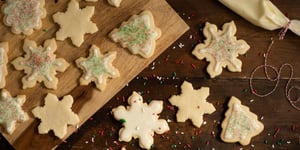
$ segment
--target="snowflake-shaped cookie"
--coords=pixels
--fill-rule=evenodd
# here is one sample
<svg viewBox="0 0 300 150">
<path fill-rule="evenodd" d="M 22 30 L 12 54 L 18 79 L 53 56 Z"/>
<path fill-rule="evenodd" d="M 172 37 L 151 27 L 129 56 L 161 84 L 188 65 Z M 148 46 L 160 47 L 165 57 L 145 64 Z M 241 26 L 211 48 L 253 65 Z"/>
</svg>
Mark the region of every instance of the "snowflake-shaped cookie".
<svg viewBox="0 0 300 150">
<path fill-rule="evenodd" d="M 32 34 L 34 28 L 35 29 L 40 29 L 42 25 L 41 19 L 46 17 L 46 11 L 44 7 L 45 4 L 45 0 L 6 0 L 6 3 L 2 6 L 2 10 L 5 16 L 4 17 L 4 22 L 7 26 L 11 26 L 12 28 L 11 29 L 13 33 L 18 34 L 22 33 L 26 35 L 28 35 Z"/>
<path fill-rule="evenodd" d="M 120 5 L 122 1 L 123 0 L 107 0 L 109 4 L 115 7 L 120 7 Z"/>
<path fill-rule="evenodd" d="M 123 106 L 119 106 L 112 110 L 114 117 L 121 122 L 122 122 L 124 127 L 120 129 L 119 134 L 119 141 L 124 141 L 129 142 L 133 138 L 139 138 L 139 146 L 146 149 L 150 149 L 153 142 L 153 138 L 154 132 L 161 134 L 169 130 L 169 127 L 166 121 L 162 119 L 157 119 L 159 118 L 158 114 L 162 111 L 163 107 L 163 101 L 157 101 L 153 100 L 148 106 L 147 103 L 143 103 L 143 99 L 138 93 L 135 92 L 129 97 L 128 102 L 130 106 L 126 108 Z"/>
<path fill-rule="evenodd" d="M 54 39 L 46 40 L 43 47 L 41 46 L 38 47 L 34 41 L 31 41 L 27 39 L 25 39 L 23 48 L 25 52 L 25 57 L 19 57 L 15 59 L 12 63 L 17 70 L 24 70 L 26 74 L 27 75 L 22 78 L 23 88 L 23 89 L 30 88 L 34 86 L 35 86 L 36 82 L 40 82 L 43 81 L 45 86 L 48 88 L 52 89 L 56 89 L 57 88 L 58 80 L 55 76 L 56 75 L 56 71 L 63 72 L 64 72 L 69 65 L 64 59 L 60 58 L 56 58 L 56 55 L 53 53 L 56 51 L 57 47 L 56 43 Z"/>
<path fill-rule="evenodd" d="M 40 134 L 46 134 L 50 131 L 48 130 L 53 130 L 54 134 L 61 139 L 66 135 L 67 131 L 67 125 L 75 125 L 79 123 L 79 119 L 78 115 L 74 113 L 71 109 L 73 102 L 73 97 L 70 95 L 64 96 L 62 100 L 59 100 L 56 95 L 50 93 L 49 92 L 45 98 L 45 105 L 42 107 L 38 106 L 32 110 L 33 115 L 38 118 L 41 119 L 41 122 L 39 126 L 38 125 L 38 130 Z"/>
<path fill-rule="evenodd" d="M 242 145 L 247 145 L 249 144 L 252 137 L 257 135 L 263 131 L 264 127 L 264 125 L 259 121 L 258 121 L 257 117 L 254 113 L 250 112 L 249 108 L 241 104 L 240 100 L 235 97 L 232 96 L 228 104 L 228 109 L 225 114 L 225 118 L 222 123 L 221 128 L 222 126 L 221 138 L 223 141 L 231 143 L 238 142 Z"/>
<path fill-rule="evenodd" d="M 188 119 L 190 119 L 195 126 L 199 128 L 202 124 L 203 120 L 203 115 L 206 114 L 210 114 L 214 112 L 215 111 L 215 107 L 211 104 L 206 101 L 206 99 L 209 95 L 209 88 L 207 87 L 203 87 L 195 91 L 192 85 L 192 84 L 186 81 L 184 81 L 184 82 L 181 86 L 182 93 L 179 95 L 173 95 L 169 100 L 171 104 L 178 107 L 179 109 L 176 115 L 178 123 L 179 122 L 184 122 Z"/>
<path fill-rule="evenodd" d="M 95 6 L 87 6 L 86 8 L 82 9 L 79 8 L 79 4 L 77 0 L 71 0 L 68 5 L 67 11 L 63 13 L 59 12 L 53 15 L 53 17 L 54 21 L 60 25 L 60 29 L 56 33 L 56 39 L 59 40 L 64 40 L 68 37 L 70 37 L 72 41 L 73 44 L 78 47 L 84 42 L 84 34 L 87 33 L 94 33 L 98 31 L 98 29 L 95 23 L 94 23 L 90 20 L 94 13 Z"/>
<path fill-rule="evenodd" d="M 212 79 L 222 73 L 222 68 L 226 67 L 232 72 L 241 72 L 242 62 L 237 58 L 239 54 L 245 54 L 249 50 L 250 46 L 243 40 L 237 40 L 235 36 L 236 31 L 236 27 L 233 21 L 223 24 L 222 31 L 218 30 L 216 25 L 207 22 L 204 28 L 203 32 L 206 39 L 203 44 L 198 44 L 192 52 L 197 58 L 201 60 L 205 58 L 211 63 L 207 66 L 207 71 L 210 75 Z"/>
<path fill-rule="evenodd" d="M 118 28 L 113 30 L 109 35 L 109 36 L 114 42 L 118 42 L 120 43 L 122 47 L 127 48 L 134 54 L 139 54 L 145 58 L 148 58 L 152 56 L 154 52 L 156 44 L 156 40 L 161 36 L 161 30 L 155 26 L 153 17 L 151 12 L 149 11 L 144 11 L 138 15 L 134 15 L 127 21 L 122 23 L 122 25 Z"/>
<path fill-rule="evenodd" d="M 83 85 L 87 85 L 92 81 L 96 83 L 97 88 L 101 90 L 102 92 L 105 88 L 107 83 L 107 78 L 115 78 L 120 76 L 118 71 L 112 64 L 113 60 L 115 59 L 117 54 L 114 50 L 114 52 L 109 52 L 104 55 L 101 54 L 100 50 L 97 46 L 93 45 L 90 49 L 90 54 L 88 58 L 82 58 L 82 57 L 76 60 L 76 65 L 84 71 L 84 75 L 80 78 L 80 84 Z"/>
<path fill-rule="evenodd" d="M 8 60 L 7 56 L 8 50 L 8 43 L 6 42 L 2 42 L 4 43 L 0 43 L 0 88 L 3 88 L 5 86 L 6 82 L 5 78 L 8 72 L 7 71 L 7 67 L 6 67 Z"/>
<path fill-rule="evenodd" d="M 12 97 L 11 96 L 9 92 L 3 89 L 1 92 L 0 99 L 0 123 L 5 130 L 10 134 L 12 134 L 15 129 L 16 122 L 23 122 L 27 120 L 28 120 L 28 114 L 23 111 L 22 106 L 26 99 L 25 95 L 20 95 L 14 98 Z"/>
</svg>

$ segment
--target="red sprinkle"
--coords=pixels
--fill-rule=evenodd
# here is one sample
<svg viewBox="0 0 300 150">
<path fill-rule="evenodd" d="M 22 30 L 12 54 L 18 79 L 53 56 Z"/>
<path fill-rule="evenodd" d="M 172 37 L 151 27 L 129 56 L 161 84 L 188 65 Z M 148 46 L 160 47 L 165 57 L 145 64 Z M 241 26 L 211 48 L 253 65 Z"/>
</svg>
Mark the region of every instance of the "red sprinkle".
<svg viewBox="0 0 300 150">
<path fill-rule="evenodd" d="M 273 136 L 275 139 L 280 130 L 280 128 L 275 128 L 275 132 Z"/>
<path fill-rule="evenodd" d="M 195 64 L 191 64 L 192 68 L 195 69 L 196 69 L 196 65 Z"/>
</svg>

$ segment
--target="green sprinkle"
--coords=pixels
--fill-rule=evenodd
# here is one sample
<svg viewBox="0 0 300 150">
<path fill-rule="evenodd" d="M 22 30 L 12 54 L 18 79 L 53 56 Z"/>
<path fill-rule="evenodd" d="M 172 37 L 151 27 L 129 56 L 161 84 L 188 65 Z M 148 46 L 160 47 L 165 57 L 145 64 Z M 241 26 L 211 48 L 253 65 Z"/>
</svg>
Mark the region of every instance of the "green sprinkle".
<svg viewBox="0 0 300 150">
<path fill-rule="evenodd" d="M 191 139 L 194 140 L 195 138 L 194 134 L 193 136 L 192 134 Z"/>
<path fill-rule="evenodd" d="M 266 138 L 264 141 L 264 144 L 268 144 L 268 140 Z"/>
<path fill-rule="evenodd" d="M 47 29 L 44 29 L 41 31 L 46 32 L 47 32 Z"/>
<path fill-rule="evenodd" d="M 242 92 L 247 93 L 248 91 L 248 89 L 246 88 L 242 90 L 244 91 Z"/>
<path fill-rule="evenodd" d="M 127 121 L 124 119 L 120 119 L 119 122 L 121 122 L 123 124 Z"/>
<path fill-rule="evenodd" d="M 176 148 L 178 146 L 176 144 L 172 144 L 171 147 L 172 148 Z"/>
<path fill-rule="evenodd" d="M 201 150 L 199 146 L 197 149 L 197 150 Z"/>
</svg>

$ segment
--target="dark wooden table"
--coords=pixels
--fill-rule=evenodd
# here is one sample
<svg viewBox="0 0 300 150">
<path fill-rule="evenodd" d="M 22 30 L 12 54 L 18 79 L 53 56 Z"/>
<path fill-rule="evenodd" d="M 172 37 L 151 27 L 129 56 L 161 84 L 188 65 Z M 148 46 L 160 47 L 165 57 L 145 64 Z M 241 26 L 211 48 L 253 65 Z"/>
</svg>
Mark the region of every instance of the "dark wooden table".
<svg viewBox="0 0 300 150">
<path fill-rule="evenodd" d="M 111 113 L 111 109 L 119 105 L 127 105 L 127 99 L 133 91 L 141 92 L 145 101 L 158 100 L 164 100 L 164 109 L 159 118 L 168 119 L 170 131 L 162 135 L 155 135 L 153 150 L 180 149 L 231 149 L 300 149 L 300 111 L 295 110 L 286 99 L 284 91 L 287 80 L 290 72 L 288 69 L 284 69 L 281 75 L 282 77 L 278 87 L 274 93 L 266 97 L 262 98 L 256 96 L 251 93 L 249 87 L 249 78 L 252 71 L 256 66 L 263 64 L 264 59 L 263 55 L 269 44 L 271 36 L 277 39 L 279 30 L 273 31 L 268 31 L 255 26 L 251 24 L 225 7 L 216 0 L 167 0 L 170 4 L 186 22 L 191 29 L 142 72 L 92 117 L 75 133 L 59 146 L 58 149 L 84 149 L 93 150 L 120 149 L 124 146 L 128 149 L 140 149 L 138 145 L 138 140 L 133 140 L 128 143 L 118 141 L 118 130 L 122 127 L 120 123 L 114 119 Z M 214 79 L 210 79 L 206 71 L 207 62 L 198 60 L 191 54 L 194 46 L 205 39 L 201 32 L 206 21 L 216 24 L 220 28 L 224 23 L 234 20 L 237 26 L 237 34 L 238 39 L 244 39 L 251 47 L 247 54 L 239 57 L 243 62 L 243 68 L 241 73 L 233 73 L 229 72 L 225 69 L 222 74 Z M 220 138 L 221 128 L 220 124 L 224 118 L 224 114 L 227 108 L 227 104 L 230 96 L 235 96 L 241 99 L 242 103 L 250 108 L 250 110 L 258 115 L 260 121 L 264 124 L 265 128 L 263 132 L 253 138 L 248 146 L 242 146 L 237 143 L 230 144 L 222 142 Z M 203 86 L 210 87 L 210 95 L 207 100 L 215 105 L 216 111 L 211 115 L 204 115 L 204 119 L 207 123 L 199 128 L 194 127 L 190 121 L 183 123 L 176 123 L 176 114 L 177 108 L 172 107 L 168 100 L 172 95 L 181 93 L 180 86 L 184 80 L 191 82 L 195 88 L 199 88 Z M 300 61 L 298 57 L 300 56 L 300 38 L 288 30 L 284 40 L 280 41 L 276 40 L 268 63 L 277 67 L 288 62 L 294 66 L 294 76 L 291 85 L 300 85 Z M 291 18 L 300 19 L 300 0 L 273 0 L 274 4 L 279 7 L 281 11 Z M 255 76 L 255 86 L 261 92 L 266 92 L 272 89 L 274 84 L 266 80 L 262 70 Z M 0 143 L 0 149 L 13 149 L 2 136 Z M 300 96 L 300 91 L 292 91 L 292 97 Z"/>
</svg>

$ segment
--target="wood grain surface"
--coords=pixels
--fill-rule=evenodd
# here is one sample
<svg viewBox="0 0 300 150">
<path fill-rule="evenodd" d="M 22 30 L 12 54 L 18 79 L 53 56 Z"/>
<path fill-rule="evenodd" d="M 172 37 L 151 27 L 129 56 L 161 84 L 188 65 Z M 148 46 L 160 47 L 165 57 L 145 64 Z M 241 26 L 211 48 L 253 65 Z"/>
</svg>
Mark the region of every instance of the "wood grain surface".
<svg viewBox="0 0 300 150">
<path fill-rule="evenodd" d="M 288 150 L 295 150 L 300 149 L 300 111 L 295 110 L 286 100 L 284 91 L 287 80 L 290 73 L 288 69 L 284 69 L 281 75 L 282 77 L 278 87 L 274 93 L 264 98 L 260 98 L 252 94 L 249 89 L 249 78 L 251 73 L 255 67 L 262 64 L 264 60 L 263 55 L 269 44 L 271 36 L 276 40 L 270 56 L 269 63 L 277 67 L 284 63 L 291 63 L 294 67 L 294 75 L 291 85 L 300 85 L 300 62 L 299 58 L 300 52 L 300 38 L 291 32 L 287 32 L 285 39 L 281 41 L 277 40 L 279 30 L 273 31 L 268 31 L 255 26 L 245 20 L 231 11 L 216 0 L 166 0 L 185 21 L 190 26 L 190 30 L 174 43 L 107 103 L 98 111 L 83 125 L 62 144 L 56 148 L 63 150 L 67 149 L 82 150 L 120 150 L 123 146 L 130 150 L 142 149 L 138 147 L 138 140 L 133 140 L 128 143 L 118 141 L 118 131 L 122 126 L 119 122 L 115 120 L 111 114 L 111 109 L 120 105 L 128 105 L 126 101 L 133 91 L 138 91 L 142 93 L 143 98 L 147 101 L 155 100 L 159 99 L 164 101 L 164 109 L 160 117 L 168 120 L 170 131 L 162 135 L 155 135 L 154 141 L 153 150 L 184 150 L 182 149 L 194 150 L 205 149 L 210 150 L 214 149 L 219 150 L 255 149 L 262 150 L 271 149 Z M 233 73 L 229 72 L 225 69 L 222 74 L 214 79 L 210 79 L 206 71 L 207 62 L 197 60 L 191 53 L 196 44 L 203 41 L 205 39 L 201 31 L 206 21 L 216 24 L 220 28 L 224 23 L 234 20 L 237 26 L 237 38 L 246 40 L 251 47 L 246 55 L 238 57 L 243 61 L 242 73 Z M 235 96 L 240 99 L 243 104 L 249 107 L 251 111 L 258 115 L 259 120 L 264 124 L 265 128 L 263 132 L 252 139 L 250 144 L 246 146 L 242 146 L 237 143 L 224 143 L 220 138 L 221 126 L 230 96 Z M 206 123 L 199 128 L 194 127 L 190 121 L 183 123 L 176 123 L 176 114 L 177 108 L 172 107 L 168 100 L 172 95 L 181 93 L 180 86 L 184 80 L 191 82 L 196 89 L 205 86 L 210 87 L 210 96 L 206 99 L 210 102 L 213 103 L 217 111 L 210 115 L 204 115 L 204 119 Z M 272 2 L 285 14 L 292 19 L 300 19 L 300 1 L 290 0 L 273 0 Z M 259 92 L 266 92 L 271 90 L 275 84 L 266 80 L 262 70 L 260 70 L 255 77 L 255 85 Z M 93 85 L 85 87 L 81 87 L 71 92 L 82 103 L 92 95 L 90 91 Z M 11 149 L 10 145 L 3 139 L 1 141 L 1 149 Z M 299 91 L 296 90 L 291 93 L 293 98 L 300 95 Z M 44 143 L 30 143 L 40 147 L 48 141 Z M 185 45 L 180 48 L 179 45 Z M 164 20 L 168 20 L 167 16 Z"/>
<path fill-rule="evenodd" d="M 4 88 L 9 90 L 13 96 L 20 94 L 26 95 L 27 99 L 23 107 L 30 117 L 29 121 L 17 125 L 14 133 L 10 135 L 3 133 L 3 136 L 12 144 L 15 149 L 49 149 L 62 142 L 51 133 L 43 135 L 38 134 L 37 129 L 40 120 L 34 118 L 31 112 L 32 108 L 43 104 L 44 98 L 48 92 L 56 94 L 59 98 L 71 94 L 74 99 L 72 110 L 78 114 L 80 119 L 78 126 L 82 125 L 89 118 L 131 80 L 186 31 L 188 27 L 172 8 L 168 5 L 166 1 L 156 0 L 128 0 L 122 3 L 122 7 L 117 9 L 107 4 L 108 3 L 103 0 L 96 3 L 91 3 L 80 1 L 81 8 L 87 6 L 95 6 L 95 13 L 91 20 L 97 24 L 99 30 L 96 34 L 86 34 L 84 43 L 81 47 L 77 48 L 72 45 L 70 39 L 57 42 L 58 47 L 55 54 L 59 58 L 63 58 L 70 63 L 70 67 L 63 73 L 58 73 L 59 82 L 57 90 L 47 90 L 42 83 L 37 85 L 33 88 L 22 90 L 21 78 L 24 76 L 24 72 L 15 70 L 11 64 L 8 67 L 9 76 L 7 78 L 7 86 Z M 108 39 L 107 35 L 112 29 L 119 26 L 122 21 L 126 21 L 130 16 L 141 12 L 144 10 L 152 11 L 156 26 L 161 29 L 163 35 L 157 40 L 156 49 L 154 55 L 147 60 L 137 55 L 133 55 Z M 112 80 L 108 80 L 108 86 L 103 92 L 96 89 L 94 83 L 87 86 L 80 86 L 78 82 L 82 72 L 75 65 L 75 60 L 80 57 L 87 57 L 89 47 L 93 44 L 97 45 L 103 54 L 108 51 L 117 51 L 117 57 L 113 63 L 115 67 L 119 69 L 121 77 Z M 52 15 L 58 11 L 63 12 L 66 10 L 69 0 L 62 1 L 46 1 L 47 16 L 43 21 L 43 28 L 35 32 L 31 35 L 27 37 L 20 35 L 15 35 L 10 32 L 10 28 L 1 24 L 1 41 L 8 41 L 10 48 L 8 55 L 10 61 L 24 54 L 22 47 L 25 38 L 36 41 L 38 45 L 42 45 L 45 39 L 53 38 L 59 26 L 53 22 Z M 78 128 L 70 125 L 66 138 Z M 166 16 L 170 19 L 165 20 Z"/>
</svg>

